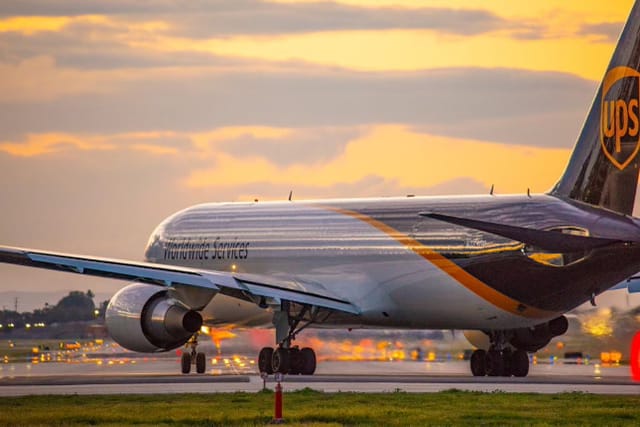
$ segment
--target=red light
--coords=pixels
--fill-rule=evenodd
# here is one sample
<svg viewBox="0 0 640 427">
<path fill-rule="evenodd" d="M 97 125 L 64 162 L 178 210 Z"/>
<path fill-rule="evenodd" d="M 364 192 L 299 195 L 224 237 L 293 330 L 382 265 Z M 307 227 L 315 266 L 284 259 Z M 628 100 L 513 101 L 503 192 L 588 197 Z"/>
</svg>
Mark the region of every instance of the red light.
<svg viewBox="0 0 640 427">
<path fill-rule="evenodd" d="M 634 335 L 631 346 L 630 359 L 630 366 L 632 379 L 635 381 L 640 381 L 640 331 Z"/>
</svg>

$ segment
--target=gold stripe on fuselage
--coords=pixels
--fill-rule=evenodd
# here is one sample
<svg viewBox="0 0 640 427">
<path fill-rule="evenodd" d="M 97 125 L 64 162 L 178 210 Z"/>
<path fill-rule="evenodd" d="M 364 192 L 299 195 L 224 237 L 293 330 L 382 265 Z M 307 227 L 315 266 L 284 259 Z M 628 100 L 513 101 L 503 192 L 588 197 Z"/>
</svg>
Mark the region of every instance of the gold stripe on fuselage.
<svg viewBox="0 0 640 427">
<path fill-rule="evenodd" d="M 469 273 L 447 258 L 424 245 L 420 242 L 380 221 L 361 213 L 340 208 L 326 207 L 328 209 L 360 220 L 367 223 L 386 234 L 435 266 L 472 292 L 497 307 L 510 313 L 524 317 L 546 319 L 556 317 L 558 313 L 526 305 L 496 290 Z"/>
</svg>

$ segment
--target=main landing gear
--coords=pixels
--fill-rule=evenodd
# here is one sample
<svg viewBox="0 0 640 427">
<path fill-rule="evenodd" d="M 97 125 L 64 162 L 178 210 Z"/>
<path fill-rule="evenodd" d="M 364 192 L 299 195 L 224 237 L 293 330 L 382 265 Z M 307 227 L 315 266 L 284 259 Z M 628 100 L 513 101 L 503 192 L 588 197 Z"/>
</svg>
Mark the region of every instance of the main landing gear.
<svg viewBox="0 0 640 427">
<path fill-rule="evenodd" d="M 313 375 L 316 369 L 316 356 L 314 350 L 308 347 L 300 348 L 297 346 L 292 346 L 292 342 L 295 338 L 296 334 L 311 324 L 314 320 L 310 320 L 298 329 L 299 324 L 309 312 L 309 308 L 305 306 L 298 314 L 294 315 L 289 311 L 289 304 L 283 303 L 282 310 L 274 312 L 273 324 L 276 330 L 276 341 L 278 344 L 277 348 L 267 347 L 262 348 L 258 357 L 258 366 L 260 373 L 272 374 L 277 373 L 296 375 Z"/>
<path fill-rule="evenodd" d="M 197 352 L 198 337 L 198 333 L 195 333 L 185 345 L 185 350 L 182 354 L 181 359 L 181 370 L 182 374 L 190 374 L 192 364 L 195 364 L 197 374 L 203 374 L 206 370 L 206 355 L 202 352 Z"/>
<path fill-rule="evenodd" d="M 497 330 L 483 331 L 489 338 L 490 345 L 488 351 L 482 350 L 475 350 L 471 358 L 471 370 L 474 376 L 510 376 L 523 377 L 527 376 L 529 369 L 529 361 L 528 352 L 535 352 L 547 345 L 552 338 L 564 334 L 568 329 L 568 319 L 563 315 L 532 327 L 528 327 L 508 330 Z"/>
<path fill-rule="evenodd" d="M 288 348 L 280 346 L 275 349 L 271 347 L 265 347 L 261 349 L 258 358 L 258 366 L 260 372 L 269 374 L 278 373 L 297 375 L 313 375 L 316 369 L 316 356 L 314 350 L 308 347 L 300 349 L 296 346 Z"/>
<path fill-rule="evenodd" d="M 527 376 L 529 369 L 529 359 L 528 354 L 525 350 L 515 349 L 508 345 L 506 340 L 504 331 L 493 331 L 489 334 L 491 344 L 488 351 L 480 349 L 474 351 L 470 359 L 471 372 L 475 376 L 496 376 L 509 377 L 507 376 L 523 377 Z"/>
</svg>

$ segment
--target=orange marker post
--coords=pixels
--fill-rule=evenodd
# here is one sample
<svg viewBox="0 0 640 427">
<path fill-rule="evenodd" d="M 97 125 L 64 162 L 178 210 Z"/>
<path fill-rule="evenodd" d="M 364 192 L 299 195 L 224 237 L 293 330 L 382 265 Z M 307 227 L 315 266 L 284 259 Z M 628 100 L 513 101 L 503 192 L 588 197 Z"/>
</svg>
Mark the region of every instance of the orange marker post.
<svg viewBox="0 0 640 427">
<path fill-rule="evenodd" d="M 274 419 L 272 420 L 272 424 L 280 424 L 284 423 L 282 412 L 282 406 L 283 400 L 281 383 L 283 375 L 277 372 L 275 376 L 276 382 L 275 392 L 274 415 Z"/>
</svg>

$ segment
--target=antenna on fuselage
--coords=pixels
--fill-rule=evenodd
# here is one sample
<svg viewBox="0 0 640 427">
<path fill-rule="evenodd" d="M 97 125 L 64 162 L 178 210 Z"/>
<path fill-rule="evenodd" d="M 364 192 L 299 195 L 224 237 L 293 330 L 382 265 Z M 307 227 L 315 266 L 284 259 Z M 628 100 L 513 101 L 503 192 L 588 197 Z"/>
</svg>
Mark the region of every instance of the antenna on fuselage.
<svg viewBox="0 0 640 427">
<path fill-rule="evenodd" d="M 492 184 L 490 190 L 489 194 L 492 195 L 494 194 L 494 184 Z"/>
<path fill-rule="evenodd" d="M 288 201 L 292 201 L 292 191 L 291 189 L 288 197 Z"/>
<path fill-rule="evenodd" d="M 527 188 L 527 195 L 530 199 L 531 198 L 530 189 L 531 188 Z"/>
</svg>

